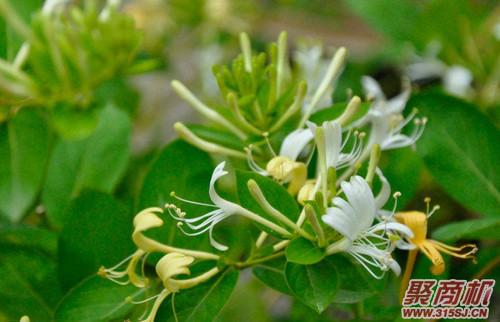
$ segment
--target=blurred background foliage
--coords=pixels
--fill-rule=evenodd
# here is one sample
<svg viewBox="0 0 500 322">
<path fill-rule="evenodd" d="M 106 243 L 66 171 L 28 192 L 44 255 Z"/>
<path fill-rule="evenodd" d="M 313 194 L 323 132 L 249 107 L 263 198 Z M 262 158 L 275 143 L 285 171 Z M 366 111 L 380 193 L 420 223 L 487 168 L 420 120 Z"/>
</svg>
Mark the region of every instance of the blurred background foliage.
<svg viewBox="0 0 500 322">
<path fill-rule="evenodd" d="M 69 6 L 49 11 L 42 0 L 0 1 L 0 199 L 0 321 L 11 321 L 30 311 L 34 321 L 50 321 L 63 295 L 100 265 L 111 265 L 130 252 L 130 220 L 135 212 L 153 199 L 151 189 L 171 189 L 167 166 L 172 167 L 171 157 L 183 163 L 182 154 L 170 156 L 163 146 L 174 138 L 172 126 L 175 121 L 197 121 L 196 115 L 170 90 L 170 81 L 178 78 L 208 103 L 220 104 L 216 82 L 212 75 L 212 64 L 225 64 L 238 52 L 238 32 L 249 32 L 257 49 L 261 49 L 282 30 L 287 30 L 291 40 L 290 57 L 302 51 L 306 62 L 320 66 L 339 45 L 349 48 L 349 60 L 332 96 L 334 102 L 344 102 L 351 94 L 362 95 L 361 76 L 370 75 L 379 81 L 388 98 L 400 93 L 403 81 L 410 80 L 414 92 L 407 110 L 416 107 L 430 122 L 417 146 L 388 153 L 381 162 L 393 189 L 403 192 L 398 208 L 424 210 L 423 198 L 430 195 L 442 208 L 431 220 L 431 234 L 445 241 L 471 240 L 479 244 L 478 264 L 449 265 L 445 276 L 464 279 L 482 277 L 499 278 L 500 176 L 497 165 L 500 158 L 500 7 L 495 0 L 368 0 L 309 1 L 301 0 L 252 1 L 234 0 L 127 0 L 119 8 L 107 7 L 103 1 L 68 0 Z M 381 293 L 357 304 L 335 304 L 320 317 L 304 305 L 268 288 L 245 270 L 236 290 L 216 321 L 330 321 L 352 319 L 392 320 L 399 315 L 397 300 Z M 421 257 L 415 275 L 428 277 L 428 263 Z M 490 316 L 499 317 L 500 309 L 492 305 Z M 397 289 L 396 279 L 390 278 L 386 287 Z M 207 182 L 206 168 L 196 178 Z M 293 67 L 306 78 L 304 65 Z M 239 233 L 227 229 L 228 241 Z"/>
</svg>

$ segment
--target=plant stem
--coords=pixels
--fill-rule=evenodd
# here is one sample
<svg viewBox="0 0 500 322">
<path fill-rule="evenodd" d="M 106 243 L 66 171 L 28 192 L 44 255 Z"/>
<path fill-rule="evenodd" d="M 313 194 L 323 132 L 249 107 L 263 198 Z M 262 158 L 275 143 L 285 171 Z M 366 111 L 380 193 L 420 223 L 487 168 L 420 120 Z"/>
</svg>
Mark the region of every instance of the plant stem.
<svg viewBox="0 0 500 322">
<path fill-rule="evenodd" d="M 239 269 L 243 269 L 248 267 L 274 259 L 280 257 L 284 255 L 284 251 L 279 251 L 281 252 L 274 253 L 274 254 L 259 258 L 252 260 L 248 260 L 244 262 L 238 262 L 234 264 L 235 267 Z"/>
<path fill-rule="evenodd" d="M 418 254 L 418 249 L 413 249 L 408 252 L 407 263 L 406 262 L 405 272 L 402 278 L 400 286 L 400 302 L 402 302 L 407 287 L 413 270 L 417 254 Z"/>
</svg>

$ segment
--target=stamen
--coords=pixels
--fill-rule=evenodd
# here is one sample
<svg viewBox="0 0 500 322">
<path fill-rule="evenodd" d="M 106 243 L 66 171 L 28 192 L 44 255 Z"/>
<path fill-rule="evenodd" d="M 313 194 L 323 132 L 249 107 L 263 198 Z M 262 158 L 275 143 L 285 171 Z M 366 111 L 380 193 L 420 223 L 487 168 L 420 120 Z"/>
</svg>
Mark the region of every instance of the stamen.
<svg viewBox="0 0 500 322">
<path fill-rule="evenodd" d="M 277 155 L 272 146 L 269 139 L 269 134 L 270 133 L 266 132 L 262 134 L 266 143 L 268 147 L 268 148 L 274 157 L 278 156 Z"/>
<path fill-rule="evenodd" d="M 440 209 L 440 206 L 439 205 L 435 205 L 431 211 L 427 214 L 427 218 L 430 218 L 436 211 Z"/>
<path fill-rule="evenodd" d="M 263 176 L 267 176 L 269 175 L 266 170 L 259 166 L 256 162 L 253 157 L 252 148 L 253 150 L 253 145 L 249 145 L 245 150 L 247 153 L 247 162 L 250 169 L 255 172 Z"/>
<path fill-rule="evenodd" d="M 426 212 L 428 218 L 430 216 L 428 215 L 430 212 L 430 205 L 431 199 L 430 197 L 426 197 L 424 198 L 424 202 L 426 205 Z"/>
<path fill-rule="evenodd" d="M 172 191 L 170 194 L 170 196 L 178 200 L 186 203 L 193 204 L 197 205 L 210 207 L 217 208 L 215 205 L 206 203 L 193 201 L 180 197 L 176 195 L 175 191 Z"/>
<path fill-rule="evenodd" d="M 390 219 L 393 215 L 394 217 L 395 211 L 396 213 L 398 202 L 398 198 L 403 194 L 399 191 L 395 191 L 397 192 L 394 192 L 393 196 L 394 200 L 394 204 L 392 209 L 392 213 L 390 217 Z"/>
</svg>

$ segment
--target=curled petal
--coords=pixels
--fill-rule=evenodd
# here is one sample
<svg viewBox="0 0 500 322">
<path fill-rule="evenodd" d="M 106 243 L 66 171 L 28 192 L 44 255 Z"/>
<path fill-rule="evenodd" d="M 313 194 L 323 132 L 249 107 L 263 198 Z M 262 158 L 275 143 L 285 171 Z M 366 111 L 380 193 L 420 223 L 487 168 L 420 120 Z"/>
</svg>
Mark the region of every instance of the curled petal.
<svg viewBox="0 0 500 322">
<path fill-rule="evenodd" d="M 165 288 L 171 292 L 176 292 L 179 288 L 174 279 L 172 278 L 178 275 L 190 275 L 189 265 L 193 263 L 194 259 L 193 257 L 178 253 L 169 253 L 161 258 L 156 265 L 156 271 L 163 283 Z"/>
</svg>

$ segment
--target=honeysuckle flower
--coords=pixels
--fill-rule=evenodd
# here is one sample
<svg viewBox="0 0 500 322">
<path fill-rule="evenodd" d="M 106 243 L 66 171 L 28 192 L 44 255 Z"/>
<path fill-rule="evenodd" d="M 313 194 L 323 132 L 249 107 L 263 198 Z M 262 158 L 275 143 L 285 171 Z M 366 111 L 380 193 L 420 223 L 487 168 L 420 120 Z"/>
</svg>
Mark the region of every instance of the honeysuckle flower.
<svg viewBox="0 0 500 322">
<path fill-rule="evenodd" d="M 137 287 L 145 287 L 147 283 L 147 278 L 137 274 L 137 266 L 140 261 L 144 261 L 147 254 L 156 250 L 157 252 L 159 243 L 143 235 L 143 232 L 149 229 L 161 226 L 164 222 L 156 215 L 163 212 L 162 208 L 153 207 L 142 210 L 136 215 L 133 222 L 134 226 L 134 230 L 132 234 L 132 238 L 138 249 L 130 256 L 111 268 L 100 267 L 97 274 L 119 284 L 124 285 L 131 283 Z M 127 263 L 128 263 L 124 269 L 119 269 Z"/>
<path fill-rule="evenodd" d="M 217 224 L 231 216 L 236 215 L 240 215 L 266 226 L 284 236 L 289 236 L 290 234 L 287 230 L 237 204 L 220 197 L 215 188 L 215 183 L 222 177 L 229 173 L 224 170 L 225 162 L 221 162 L 215 169 L 210 180 L 209 191 L 209 195 L 213 204 L 202 203 L 192 201 L 178 197 L 174 193 L 171 195 L 184 202 L 209 207 L 215 208 L 214 210 L 202 215 L 192 218 L 187 218 L 185 213 L 175 205 L 171 204 L 165 205 L 172 217 L 179 221 L 178 226 L 187 236 L 194 236 L 202 234 L 208 231 L 211 245 L 215 248 L 221 251 L 226 251 L 228 247 L 216 241 L 213 237 L 213 230 Z M 190 230 L 183 229 L 184 223 Z"/>
<path fill-rule="evenodd" d="M 441 79 L 445 91 L 453 95 L 460 97 L 468 97 L 472 92 L 472 86 L 473 76 L 471 71 L 464 66 L 456 65 L 450 66 L 438 58 L 438 55 L 441 50 L 441 44 L 437 42 L 431 42 L 427 47 L 426 53 L 422 57 L 420 56 L 414 55 L 413 60 L 406 68 L 406 73 L 412 82 L 416 82 L 417 83 L 434 79 Z"/>
<path fill-rule="evenodd" d="M 189 266 L 195 261 L 194 257 L 189 256 L 179 253 L 174 252 L 165 255 L 158 261 L 155 268 L 158 276 L 163 283 L 164 289 L 157 295 L 145 301 L 156 299 L 147 318 L 140 322 L 154 322 L 158 309 L 167 296 L 180 290 L 196 286 L 198 284 L 207 280 L 219 272 L 218 268 L 214 268 L 201 275 L 191 279 L 187 279 L 183 280 L 174 278 L 180 275 L 190 275 L 190 271 Z"/>
<path fill-rule="evenodd" d="M 354 133 L 354 142 L 350 152 L 346 153 L 342 152 L 344 148 L 349 140 L 351 134 L 351 130 L 347 136 L 343 141 L 342 136 L 342 127 L 337 121 L 324 121 L 321 126 L 324 132 L 324 134 L 321 139 L 322 142 L 317 142 L 317 148 L 324 147 L 325 152 L 326 169 L 332 168 L 339 169 L 352 165 L 361 155 L 363 145 L 362 140 L 363 134 L 357 133 L 359 132 Z M 307 122 L 308 125 L 313 135 L 317 132 L 317 126 L 311 122 Z"/>
<path fill-rule="evenodd" d="M 450 246 L 435 240 L 427 239 L 427 235 L 428 219 L 433 212 L 427 213 L 416 211 L 400 212 L 395 214 L 395 219 L 399 222 L 404 224 L 410 228 L 414 233 L 413 237 L 409 238 L 410 242 L 414 245 L 432 262 L 431 271 L 434 275 L 438 275 L 444 273 L 445 265 L 441 252 L 458 258 L 469 259 L 475 259 L 474 255 L 478 249 L 475 244 L 466 244 L 459 247 Z"/>
<path fill-rule="evenodd" d="M 268 162 L 265 169 L 261 168 L 254 160 L 252 154 L 252 146 L 247 149 L 248 159 L 248 164 L 251 169 L 261 175 L 270 176 L 281 183 L 289 183 L 288 190 L 291 194 L 295 195 L 304 184 L 307 178 L 307 167 L 304 162 L 298 161 L 299 157 L 307 152 L 307 147 L 313 138 L 313 133 L 308 129 L 297 129 L 287 135 L 281 145 L 279 153 Z"/>
<path fill-rule="evenodd" d="M 402 93 L 390 99 L 386 98 L 379 84 L 372 77 L 364 76 L 362 82 L 366 95 L 370 98 L 374 100 L 372 106 L 366 115 L 358 121 L 354 122 L 352 126 L 362 126 L 368 122 L 372 125 L 369 139 L 365 153 L 369 153 L 371 147 L 375 144 L 379 144 L 382 150 L 387 150 L 405 147 L 412 145 L 419 139 L 423 132 L 427 121 L 426 118 L 415 118 L 417 111 L 413 110 L 406 118 L 401 115 L 409 98 L 410 92 L 409 88 L 405 89 Z M 409 135 L 402 133 L 402 130 L 412 121 L 416 124 Z"/>
<path fill-rule="evenodd" d="M 349 254 L 356 260 L 375 278 L 381 278 L 384 272 L 390 269 L 396 274 L 400 274 L 400 268 L 397 262 L 390 255 L 393 248 L 391 238 L 387 236 L 386 231 L 393 231 L 405 236 L 413 236 L 412 232 L 409 228 L 402 224 L 394 222 L 381 222 L 373 225 L 378 210 L 376 200 L 366 180 L 359 176 L 352 176 L 349 182 L 342 182 L 341 187 L 346 197 L 346 200 L 336 196 L 333 200 L 333 207 L 326 208 L 326 213 L 321 217 L 323 222 L 341 234 L 343 238 L 327 247 L 327 254 L 331 254 L 339 252 L 345 252 Z M 373 271 L 373 268 L 381 269 L 382 273 L 378 275 Z"/>
<path fill-rule="evenodd" d="M 460 97 L 468 97 L 472 90 L 472 86 L 473 76 L 470 70 L 462 66 L 458 65 L 453 65 L 448 68 L 442 77 L 443 77 L 443 86 L 446 91 L 451 94 Z"/>
<path fill-rule="evenodd" d="M 140 261 L 143 266 L 147 255 L 152 252 L 179 253 L 197 258 L 211 260 L 218 260 L 220 256 L 213 254 L 199 251 L 187 250 L 166 245 L 144 235 L 143 233 L 150 229 L 162 226 L 164 221 L 157 215 L 163 213 L 163 208 L 151 207 L 140 211 L 133 219 L 134 230 L 131 237 L 138 249 L 131 255 L 120 262 L 116 265 L 110 268 L 100 267 L 98 271 L 99 275 L 121 285 L 125 285 L 131 283 L 137 287 L 145 287 L 147 284 L 147 279 L 144 275 L 143 269 L 141 266 L 141 275 L 137 274 L 137 267 Z"/>
</svg>

